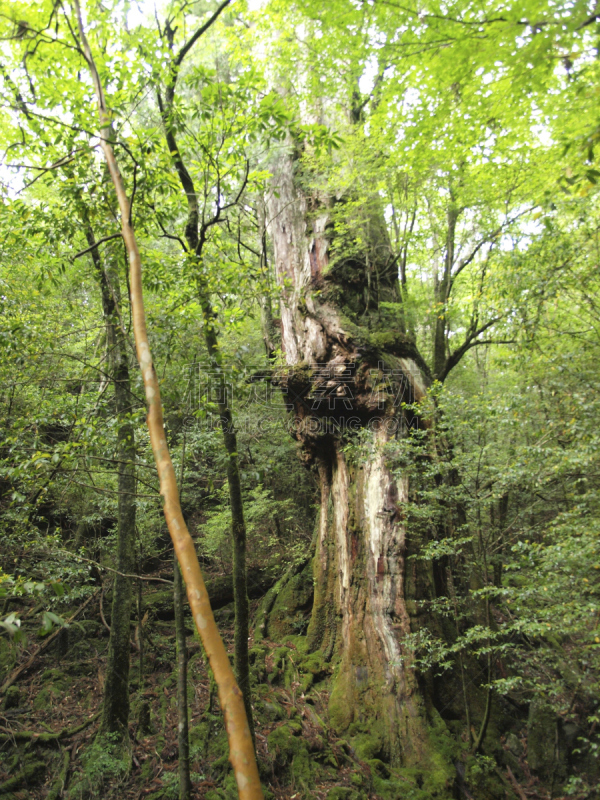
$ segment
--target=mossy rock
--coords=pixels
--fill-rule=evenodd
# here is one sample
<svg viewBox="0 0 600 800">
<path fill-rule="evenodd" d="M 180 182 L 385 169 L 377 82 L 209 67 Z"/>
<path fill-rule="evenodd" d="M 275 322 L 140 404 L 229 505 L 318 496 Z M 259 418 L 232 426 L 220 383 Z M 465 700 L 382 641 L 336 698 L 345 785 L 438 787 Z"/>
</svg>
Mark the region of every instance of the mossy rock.
<svg viewBox="0 0 600 800">
<path fill-rule="evenodd" d="M 21 695 L 20 691 L 18 687 L 13 685 L 8 688 L 6 692 L 3 704 L 3 709 L 8 710 L 18 708 L 21 701 Z"/>
<path fill-rule="evenodd" d="M 276 765 L 282 770 L 288 771 L 295 782 L 303 786 L 308 786 L 312 778 L 312 769 L 307 744 L 301 737 L 302 727 L 298 722 L 287 722 L 277 728 L 268 735 L 267 739 L 269 750 L 274 756 Z"/>
</svg>

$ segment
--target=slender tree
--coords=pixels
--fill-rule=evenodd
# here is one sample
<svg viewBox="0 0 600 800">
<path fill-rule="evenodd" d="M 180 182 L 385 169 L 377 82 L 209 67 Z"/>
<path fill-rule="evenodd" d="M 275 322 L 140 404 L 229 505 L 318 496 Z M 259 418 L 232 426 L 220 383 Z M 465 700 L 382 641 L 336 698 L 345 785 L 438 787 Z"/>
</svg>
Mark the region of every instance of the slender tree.
<svg viewBox="0 0 600 800">
<path fill-rule="evenodd" d="M 87 209 L 81 205 L 81 216 L 90 253 L 101 290 L 102 306 L 105 321 L 109 370 L 113 380 L 117 423 L 118 520 L 117 527 L 117 571 L 113 585 L 109 646 L 105 680 L 101 730 L 107 733 L 127 734 L 129 711 L 130 626 L 133 592 L 131 575 L 135 569 L 136 484 L 135 465 L 136 458 L 134 428 L 131 419 L 132 399 L 129 370 L 129 352 L 126 334 L 121 325 L 120 300 L 120 288 L 117 269 L 107 270 L 101 258 Z"/>
<path fill-rule="evenodd" d="M 178 745 L 179 800 L 189 800 L 192 788 L 190 772 L 189 736 L 187 671 L 188 663 L 188 656 L 186 638 L 184 612 L 184 588 L 178 561 L 174 554 L 174 612 L 176 636 L 177 670 Z M 182 445 L 180 479 L 180 491 L 183 491 L 186 437 L 184 428 Z"/>
<path fill-rule="evenodd" d="M 115 157 L 112 145 L 113 135 L 102 86 L 85 32 L 79 2 L 75 0 L 77 23 L 82 49 L 89 68 L 97 98 L 100 121 L 102 150 L 115 188 L 120 209 L 123 239 L 129 255 L 132 316 L 138 358 L 143 378 L 148 406 L 147 422 L 154 456 L 160 480 L 160 491 L 164 499 L 164 513 L 177 556 L 184 575 L 190 607 L 219 689 L 219 697 L 230 744 L 230 757 L 241 800 L 258 800 L 262 795 L 252 738 L 245 711 L 244 700 L 235 680 L 223 642 L 218 632 L 192 540 L 182 515 L 174 469 L 165 436 L 159 385 L 153 364 L 147 334 L 141 277 L 141 260 L 130 217 L 131 207 Z"/>
<path fill-rule="evenodd" d="M 216 211 L 207 218 L 201 211 L 199 195 L 177 140 L 176 110 L 174 106 L 178 76 L 184 59 L 201 36 L 211 27 L 232 0 L 224 0 L 210 18 L 178 51 L 174 52 L 174 28 L 171 19 L 164 25 L 164 34 L 173 57 L 166 85 L 158 89 L 157 96 L 168 148 L 187 202 L 187 216 L 184 233 L 186 255 L 191 263 L 202 313 L 204 337 L 217 397 L 219 419 L 227 456 L 227 475 L 232 523 L 233 577 L 235 620 L 234 643 L 234 668 L 238 684 L 241 688 L 251 732 L 254 738 L 248 654 L 249 624 L 246 559 L 247 539 L 239 465 L 237 439 L 218 334 L 218 322 L 212 306 L 210 291 L 204 279 L 204 250 L 211 228 L 220 223 L 229 203 L 224 206 L 217 186 Z M 233 205 L 239 201 L 247 180 L 249 166 Z"/>
</svg>

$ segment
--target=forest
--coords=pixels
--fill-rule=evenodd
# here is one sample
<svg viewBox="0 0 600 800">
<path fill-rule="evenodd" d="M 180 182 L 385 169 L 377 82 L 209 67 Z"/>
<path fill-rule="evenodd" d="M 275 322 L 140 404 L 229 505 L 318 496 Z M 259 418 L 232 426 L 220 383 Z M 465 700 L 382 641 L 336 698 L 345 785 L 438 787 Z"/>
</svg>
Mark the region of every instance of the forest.
<svg viewBox="0 0 600 800">
<path fill-rule="evenodd" d="M 52 0 L 0 0 L 0 800 L 589 800 L 600 797 L 600 113 L 600 7 L 597 0 Z"/>
</svg>

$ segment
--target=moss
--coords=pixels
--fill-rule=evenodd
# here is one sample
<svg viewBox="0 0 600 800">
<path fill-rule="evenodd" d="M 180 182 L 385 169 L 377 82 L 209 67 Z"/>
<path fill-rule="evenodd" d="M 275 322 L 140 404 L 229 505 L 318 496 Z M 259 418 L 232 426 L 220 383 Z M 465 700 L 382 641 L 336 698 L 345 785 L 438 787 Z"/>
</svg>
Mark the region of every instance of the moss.
<svg viewBox="0 0 600 800">
<path fill-rule="evenodd" d="M 363 760 L 376 759 L 384 752 L 384 743 L 380 735 L 375 734 L 361 734 L 353 740 L 354 749 L 358 757 Z"/>
<path fill-rule="evenodd" d="M 13 648 L 9 642 L 5 639 L 0 639 L 0 683 L 4 681 L 10 670 L 14 666 L 15 658 Z"/>
<path fill-rule="evenodd" d="M 100 733 L 83 754 L 81 758 L 84 773 L 76 778 L 70 786 L 66 796 L 75 800 L 82 800 L 82 798 L 101 798 L 105 796 L 105 787 L 117 785 L 128 777 L 132 764 L 131 749 L 129 739 L 121 737 L 118 733 L 108 734 Z"/>
<path fill-rule="evenodd" d="M 287 636 L 304 632 L 308 624 L 308 616 L 312 607 L 313 599 L 313 590 L 312 569 L 310 563 L 296 574 L 291 574 L 280 589 L 274 601 L 268 616 L 268 622 L 266 628 L 269 637 L 276 641 L 281 641 Z"/>
<path fill-rule="evenodd" d="M 530 707 L 528 721 L 527 744 L 527 759 L 531 768 L 539 772 L 552 772 L 554 767 L 555 755 L 556 730 L 557 722 L 555 713 L 549 706 L 539 701 L 533 701 Z"/>
<path fill-rule="evenodd" d="M 267 738 L 269 750 L 275 757 L 275 764 L 279 771 L 288 771 L 295 782 L 303 786 L 308 786 L 312 778 L 312 768 L 307 745 L 305 741 L 301 736 L 302 730 L 301 724 L 294 722 L 287 722 L 271 732 Z"/>
<path fill-rule="evenodd" d="M 8 710 L 16 708 L 19 706 L 21 699 L 20 691 L 18 687 L 13 685 L 8 688 L 6 692 L 3 704 L 3 709 Z"/>
<path fill-rule="evenodd" d="M 327 795 L 327 800 L 360 800 L 360 796 L 356 791 L 351 788 L 347 787 L 336 786 L 329 791 Z"/>
<path fill-rule="evenodd" d="M 353 689 L 348 669 L 341 668 L 335 680 L 334 687 L 330 695 L 328 707 L 330 724 L 333 729 L 339 733 L 346 731 L 352 723 L 354 718 L 354 709 L 351 701 Z"/>
</svg>

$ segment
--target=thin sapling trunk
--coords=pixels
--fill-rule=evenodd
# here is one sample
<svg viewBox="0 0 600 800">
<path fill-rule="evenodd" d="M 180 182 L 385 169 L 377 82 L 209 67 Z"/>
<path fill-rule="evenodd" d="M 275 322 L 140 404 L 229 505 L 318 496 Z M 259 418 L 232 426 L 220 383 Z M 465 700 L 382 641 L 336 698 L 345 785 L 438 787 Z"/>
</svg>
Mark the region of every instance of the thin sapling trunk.
<svg viewBox="0 0 600 800">
<path fill-rule="evenodd" d="M 230 758 L 235 776 L 240 800 L 262 800 L 263 796 L 258 773 L 252 737 L 246 716 L 243 698 L 230 665 L 228 655 L 217 628 L 193 543 L 182 514 L 175 474 L 165 435 L 159 384 L 152 360 L 147 333 L 141 277 L 141 259 L 131 220 L 131 207 L 112 147 L 112 132 L 102 86 L 84 29 L 78 0 L 74 0 L 81 43 L 94 85 L 98 103 L 101 131 L 100 136 L 102 148 L 116 192 L 120 209 L 123 239 L 129 255 L 130 273 L 131 309 L 137 354 L 143 378 L 148 409 L 147 424 L 160 482 L 160 492 L 163 497 L 165 518 L 185 581 L 192 614 L 219 688 L 219 696 L 230 747 Z"/>
</svg>

